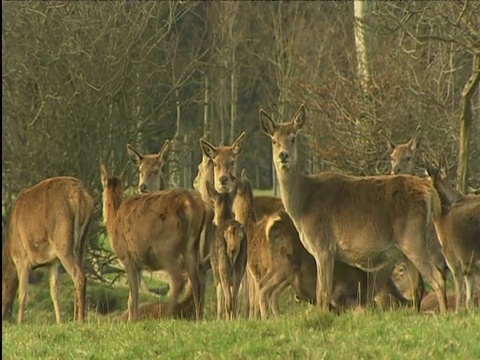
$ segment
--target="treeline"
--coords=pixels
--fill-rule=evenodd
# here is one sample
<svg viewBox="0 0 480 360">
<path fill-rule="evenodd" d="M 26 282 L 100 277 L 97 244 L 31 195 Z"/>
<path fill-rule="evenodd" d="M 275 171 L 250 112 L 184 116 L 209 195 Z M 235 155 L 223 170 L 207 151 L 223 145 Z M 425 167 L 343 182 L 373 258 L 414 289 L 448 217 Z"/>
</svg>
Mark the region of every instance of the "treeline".
<svg viewBox="0 0 480 360">
<path fill-rule="evenodd" d="M 71 175 L 79 177 L 99 200 L 100 182 L 98 161 L 104 161 L 119 174 L 127 165 L 127 180 L 131 186 L 136 182 L 135 168 L 127 164 L 126 144 L 131 143 L 146 153 L 158 151 L 167 138 L 174 142 L 168 169 L 170 186 L 191 186 L 201 155 L 198 139 L 203 136 L 214 144 L 229 143 L 243 131 L 247 133 L 247 144 L 239 165 L 246 168 L 257 189 L 273 187 L 270 143 L 259 128 L 258 112 L 261 106 L 277 118 L 289 118 L 301 102 L 306 104 L 309 131 L 303 143 L 309 172 L 329 169 L 355 174 L 387 173 L 389 159 L 385 142 L 377 133 L 381 128 L 397 142 L 408 141 L 418 124 L 423 125 L 420 150 L 430 156 L 446 155 L 454 175 L 463 145 L 468 151 L 468 187 L 480 187 L 480 134 L 478 78 L 480 73 L 480 12 L 478 2 L 376 2 L 358 13 L 354 2 L 58 2 L 2 2 L 2 68 L 3 90 L 2 125 L 2 197 L 5 215 L 19 190 L 50 176 Z M 416 172 L 422 174 L 421 159 L 418 155 Z M 359 58 L 365 47 L 369 57 Z"/>
</svg>

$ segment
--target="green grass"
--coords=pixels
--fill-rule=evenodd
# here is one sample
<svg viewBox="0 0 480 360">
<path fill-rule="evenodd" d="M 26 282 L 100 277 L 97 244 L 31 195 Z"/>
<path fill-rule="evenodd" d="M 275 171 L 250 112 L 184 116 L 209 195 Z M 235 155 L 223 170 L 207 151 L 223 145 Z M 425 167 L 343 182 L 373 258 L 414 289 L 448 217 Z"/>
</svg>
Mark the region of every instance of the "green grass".
<svg viewBox="0 0 480 360">
<path fill-rule="evenodd" d="M 273 189 L 254 189 L 253 192 L 254 196 L 274 196 L 274 192 Z"/>
<path fill-rule="evenodd" d="M 89 281 L 87 290 L 88 314 L 86 323 L 82 325 L 71 322 L 73 307 L 73 289 L 69 277 L 62 273 L 60 286 L 62 307 L 67 323 L 56 325 L 48 289 L 48 279 L 44 278 L 39 285 L 30 285 L 25 324 L 2 323 L 2 351 L 5 359 L 239 359 L 421 359 L 430 358 L 453 359 L 480 359 L 480 312 L 439 315 L 434 316 L 420 314 L 411 310 L 381 311 L 351 311 L 338 315 L 320 313 L 313 306 L 295 302 L 289 289 L 283 294 L 281 306 L 282 316 L 267 321 L 242 319 L 231 322 L 215 320 L 215 298 L 213 285 L 209 283 L 206 301 L 205 320 L 198 322 L 192 322 L 180 320 L 144 321 L 134 324 L 120 323 L 119 317 L 127 307 L 128 288 L 124 287 L 113 288 Z M 141 294 L 142 301 L 158 299 L 146 294 Z M 110 313 L 103 315 L 106 302 L 110 304 Z"/>
<path fill-rule="evenodd" d="M 339 316 L 314 312 L 283 316 L 277 319 L 265 321 L 255 320 L 240 320 L 232 322 L 207 320 L 199 322 L 177 321 L 147 321 L 134 324 L 122 324 L 111 319 L 98 319 L 82 325 L 71 323 L 56 325 L 35 324 L 18 326 L 10 324 L 3 324 L 3 354 L 6 359 L 227 359 L 423 359 L 480 359 L 479 322 L 479 313 L 472 314 L 437 316 L 425 316 L 407 311 L 380 312 L 376 313 L 367 311 L 363 313 L 349 312 Z"/>
</svg>

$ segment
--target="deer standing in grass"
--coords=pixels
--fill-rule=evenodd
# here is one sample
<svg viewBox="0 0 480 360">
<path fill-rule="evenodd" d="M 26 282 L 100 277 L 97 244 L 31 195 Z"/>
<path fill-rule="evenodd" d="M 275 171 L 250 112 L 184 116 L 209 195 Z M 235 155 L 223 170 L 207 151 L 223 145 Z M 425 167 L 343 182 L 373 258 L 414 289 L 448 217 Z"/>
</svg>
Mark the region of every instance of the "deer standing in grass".
<svg viewBox="0 0 480 360">
<path fill-rule="evenodd" d="M 406 257 L 414 264 L 424 277 L 428 279 L 437 293 L 442 311 L 446 311 L 445 278 L 440 265 L 435 263 L 426 250 L 426 231 L 429 224 L 438 215 L 440 206 L 437 193 L 428 180 L 407 175 L 358 177 L 329 172 L 307 175 L 299 172 L 297 153 L 297 136 L 305 124 L 305 109 L 302 104 L 292 120 L 286 123 L 278 124 L 261 108 L 260 119 L 263 130 L 272 140 L 274 164 L 279 182 L 281 197 L 287 212 L 293 221 L 304 246 L 315 258 L 317 270 L 316 304 L 324 311 L 328 310 L 331 304 L 334 262 L 335 258 L 367 271 L 376 271 Z"/>
<path fill-rule="evenodd" d="M 74 317 L 80 322 L 84 322 L 85 312 L 85 303 L 86 281 L 83 266 L 87 243 L 86 239 L 94 208 L 94 200 L 84 187 L 83 183 L 79 179 L 72 177 L 55 177 L 44 180 L 20 193 L 10 215 L 7 237 L 3 249 L 2 276 L 2 319 L 11 320 L 13 300 L 19 290 L 19 297 L 18 324 L 23 322 L 26 303 L 29 271 L 37 267 L 44 266 L 50 266 L 50 292 L 53 303 L 57 323 L 62 323 L 62 316 L 58 296 L 59 268 L 61 264 L 74 282 L 76 299 Z"/>
<path fill-rule="evenodd" d="M 130 289 L 128 305 L 129 315 L 128 320 L 132 322 L 138 320 L 138 300 L 140 279 L 142 270 L 165 270 L 171 275 L 172 285 L 168 314 L 173 314 L 175 306 L 178 302 L 179 294 L 183 290 L 184 280 L 182 273 L 183 267 L 186 266 L 188 275 L 194 298 L 197 320 L 202 317 L 201 293 L 202 289 L 199 273 L 199 245 L 200 237 L 204 224 L 206 211 L 203 201 L 196 192 L 185 189 L 176 189 L 153 192 L 129 197 L 122 201 L 123 195 L 122 179 L 115 177 L 110 177 L 106 168 L 102 164 L 101 169 L 101 175 L 103 187 L 103 215 L 112 247 L 121 263 L 125 267 Z"/>
<path fill-rule="evenodd" d="M 232 206 L 236 191 L 235 187 L 229 192 L 218 193 L 210 182 L 207 182 L 207 190 L 213 202 L 214 212 L 214 222 L 216 226 L 216 232 L 211 242 L 210 251 L 210 259 L 217 290 L 217 319 L 225 318 L 229 320 L 234 319 L 237 314 L 238 294 L 241 282 L 245 272 L 247 260 L 247 234 L 242 224 L 235 220 L 232 210 Z"/>
<path fill-rule="evenodd" d="M 447 176 L 444 158 L 442 157 L 437 168 L 430 164 L 426 164 L 428 173 L 434 186 L 438 192 L 441 200 L 441 215 L 435 223 L 437 231 L 447 263 L 453 275 L 455 287 L 455 312 L 459 310 L 463 285 L 465 284 L 466 299 L 465 303 L 467 308 L 472 308 L 475 289 L 475 280 L 480 278 L 480 195 L 461 196 L 454 191 L 452 185 Z"/>
</svg>

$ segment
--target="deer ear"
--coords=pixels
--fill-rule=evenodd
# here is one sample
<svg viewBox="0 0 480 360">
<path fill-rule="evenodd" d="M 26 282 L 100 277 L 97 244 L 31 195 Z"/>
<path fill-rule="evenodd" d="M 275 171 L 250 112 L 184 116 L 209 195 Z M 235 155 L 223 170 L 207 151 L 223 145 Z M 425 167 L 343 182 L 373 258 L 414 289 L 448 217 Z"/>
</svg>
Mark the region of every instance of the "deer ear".
<svg viewBox="0 0 480 360">
<path fill-rule="evenodd" d="M 244 167 L 241 172 L 241 178 L 242 180 L 246 180 L 247 178 L 246 170 Z"/>
<path fill-rule="evenodd" d="M 408 143 L 408 145 L 410 149 L 412 152 L 416 150 L 420 145 L 420 143 L 421 139 L 419 138 L 418 137 L 422 128 L 419 124 L 415 130 L 415 132 L 412 137 Z"/>
<path fill-rule="evenodd" d="M 294 114 L 293 122 L 297 131 L 300 131 L 303 127 L 305 123 L 306 119 L 306 112 L 304 104 L 301 104 L 295 115 Z"/>
<path fill-rule="evenodd" d="M 272 137 L 274 133 L 277 128 L 277 126 L 271 117 L 262 109 L 260 109 L 259 114 L 260 121 L 264 132 L 271 137 Z"/>
<path fill-rule="evenodd" d="M 235 155 L 237 155 L 242 151 L 245 141 L 245 132 L 242 132 L 239 136 L 235 141 L 232 146 L 233 150 Z"/>
<path fill-rule="evenodd" d="M 380 135 L 385 139 L 387 143 L 388 151 L 391 152 L 395 149 L 396 146 L 386 134 L 384 134 L 383 130 L 381 130 L 379 131 L 379 135 Z"/>
<path fill-rule="evenodd" d="M 167 139 L 158 154 L 159 155 L 157 155 L 160 161 L 164 161 L 165 162 L 168 158 L 171 146 L 170 141 Z"/>
<path fill-rule="evenodd" d="M 218 149 L 210 143 L 207 141 L 203 139 L 200 139 L 200 143 L 202 150 L 203 154 L 207 156 L 209 158 L 213 160 L 213 159 L 216 155 L 218 153 Z"/>
<path fill-rule="evenodd" d="M 426 154 L 422 154 L 422 157 L 426 170 L 427 173 L 432 179 L 435 174 L 437 170 L 436 170 L 434 165 L 428 161 L 428 160 L 425 155 Z"/>
<path fill-rule="evenodd" d="M 108 177 L 109 179 L 108 171 L 106 167 L 103 163 L 100 163 L 100 166 L 101 180 L 103 188 L 106 188 L 108 184 Z"/>
<path fill-rule="evenodd" d="M 129 156 L 131 160 L 135 165 L 139 166 L 144 156 L 130 144 L 127 144 L 127 151 Z"/>
<path fill-rule="evenodd" d="M 208 195 L 211 200 L 214 200 L 217 196 L 218 194 L 213 184 L 209 181 L 206 182 L 206 187 Z"/>
</svg>

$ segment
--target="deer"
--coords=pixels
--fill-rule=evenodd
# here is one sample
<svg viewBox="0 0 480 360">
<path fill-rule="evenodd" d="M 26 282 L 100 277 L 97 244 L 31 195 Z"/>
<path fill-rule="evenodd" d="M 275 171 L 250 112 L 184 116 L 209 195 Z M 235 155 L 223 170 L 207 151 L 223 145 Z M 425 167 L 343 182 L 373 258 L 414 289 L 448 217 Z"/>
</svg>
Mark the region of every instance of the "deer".
<svg viewBox="0 0 480 360">
<path fill-rule="evenodd" d="M 237 160 L 243 149 L 245 141 L 245 132 L 242 132 L 234 142 L 230 145 L 215 146 L 204 139 L 200 139 L 200 144 L 202 151 L 202 160 L 198 168 L 198 173 L 194 181 L 194 188 L 201 193 L 204 200 L 208 202 L 209 197 L 207 192 L 206 185 L 207 181 L 213 182 L 218 192 L 228 190 L 235 182 L 237 170 Z M 273 213 L 283 207 L 281 199 L 267 196 L 254 197 L 254 202 L 256 210 L 257 216 L 261 218 L 265 215 Z M 247 272 L 242 285 L 244 305 L 244 317 L 251 317 L 255 312 L 255 305 L 250 305 L 250 299 L 255 297 L 255 285 L 247 268 Z M 249 229 L 252 225 L 247 223 L 247 218 L 240 219 L 236 215 L 236 220 L 243 224 L 248 234 L 252 232 Z M 250 287 L 249 282 L 253 283 Z M 208 248 L 207 245 L 202 247 Z"/>
<path fill-rule="evenodd" d="M 408 174 L 413 175 L 413 161 L 415 154 L 418 149 L 421 142 L 419 138 L 422 126 L 418 125 L 411 139 L 406 142 L 397 145 L 386 135 L 380 130 L 379 134 L 386 140 L 388 149 L 390 153 L 391 163 L 391 174 Z M 396 283 L 404 282 L 403 277 L 399 277 L 398 274 L 403 274 L 407 278 L 411 280 L 411 296 L 417 310 L 420 310 L 421 301 L 425 293 L 425 290 L 422 277 L 411 262 L 403 261 L 396 266 L 392 277 Z M 432 222 L 427 229 L 427 245 L 429 253 L 436 258 L 437 263 L 442 263 L 445 274 L 449 270 L 442 252 L 441 247 L 434 224 Z"/>
<path fill-rule="evenodd" d="M 168 302 L 159 301 L 153 302 L 146 302 L 139 305 L 139 320 L 153 319 L 158 320 L 170 318 L 188 320 L 196 320 L 196 310 L 192 286 L 188 284 L 186 289 L 184 298 L 171 309 Z M 201 283 L 205 282 L 206 273 L 209 268 L 207 262 L 200 262 L 200 271 Z M 120 321 L 124 322 L 128 322 L 129 311 L 127 310 L 120 316 Z M 201 296 L 201 304 L 204 306 L 205 291 L 202 291 Z"/>
<path fill-rule="evenodd" d="M 415 153 L 418 148 L 420 144 L 419 135 L 421 132 L 421 125 L 418 125 L 413 135 L 409 141 L 397 145 L 380 129 L 379 134 L 386 140 L 389 153 L 390 153 L 391 165 L 391 175 L 408 174 L 413 174 L 413 161 Z"/>
<path fill-rule="evenodd" d="M 262 129 L 271 139 L 273 151 L 273 160 L 279 184 L 281 197 L 286 211 L 292 220 L 298 232 L 302 243 L 315 259 L 317 270 L 316 305 L 321 311 L 328 311 L 331 307 L 334 261 L 338 259 L 365 271 L 376 271 L 406 258 L 411 261 L 420 272 L 431 284 L 438 296 L 442 311 L 446 311 L 446 282 L 441 267 L 428 253 L 426 243 L 426 228 L 439 214 L 440 201 L 437 193 L 429 181 L 409 175 L 391 175 L 355 176 L 332 172 L 325 172 L 314 174 L 305 174 L 299 170 L 296 139 L 306 122 L 306 107 L 302 104 L 289 122 L 277 124 L 261 107 L 259 114 Z"/>
<path fill-rule="evenodd" d="M 473 306 L 473 295 L 475 291 L 475 279 L 480 277 L 480 195 L 472 195 L 462 196 L 454 191 L 446 172 L 445 157 L 441 157 L 438 168 L 424 159 L 427 171 L 433 185 L 439 194 L 441 203 L 441 214 L 435 223 L 437 232 L 447 264 L 453 274 L 455 289 L 455 311 L 459 312 L 463 282 L 465 285 L 465 304 L 468 310 Z"/>
<path fill-rule="evenodd" d="M 86 278 L 83 267 L 87 243 L 87 235 L 94 209 L 94 199 L 85 188 L 81 180 L 74 177 L 61 176 L 46 179 L 20 192 L 12 210 L 9 221 L 6 240 L 3 249 L 2 276 L 2 320 L 11 320 L 13 302 L 18 289 L 19 295 L 18 323 L 23 323 L 27 296 L 29 272 L 37 267 L 48 266 L 50 270 L 50 293 L 57 323 L 63 322 L 62 314 L 58 296 L 59 278 L 59 268 L 61 264 L 74 282 L 76 300 L 75 304 L 74 319 L 81 323 L 85 320 L 85 310 Z"/>
<path fill-rule="evenodd" d="M 214 211 L 214 219 L 213 221 L 216 226 L 216 232 L 211 242 L 210 251 L 210 262 L 216 285 L 217 293 L 217 320 L 223 319 L 233 320 L 237 314 L 238 294 L 241 282 L 245 272 L 247 260 L 247 234 L 242 224 L 235 220 L 232 208 L 233 201 L 236 191 L 235 187 L 229 192 L 218 193 L 212 183 L 207 182 L 207 191 L 213 203 Z"/>
<path fill-rule="evenodd" d="M 132 162 L 138 167 L 139 173 L 138 189 L 140 193 L 145 193 L 154 191 L 167 189 L 167 183 L 163 171 L 164 166 L 168 158 L 170 147 L 170 141 L 166 140 L 160 151 L 156 154 L 143 154 L 132 146 L 131 144 L 127 144 L 127 152 Z"/>
<path fill-rule="evenodd" d="M 236 219 L 246 224 L 247 234 L 249 241 L 247 261 L 249 271 L 254 279 L 255 291 L 250 294 L 251 312 L 250 317 L 256 317 L 259 309 L 262 319 L 266 319 L 269 312 L 275 316 L 279 316 L 279 298 L 281 294 L 288 286 L 292 287 L 298 299 L 315 303 L 316 273 L 315 259 L 306 250 L 300 241 L 298 233 L 292 221 L 283 208 L 256 221 L 256 209 L 251 184 L 244 169 L 237 183 L 237 192 L 233 205 L 233 209 Z M 388 273 L 381 271 L 374 277 L 359 269 L 348 265 L 340 261 L 336 261 L 334 271 L 332 305 L 340 311 L 348 307 L 365 306 L 368 300 L 373 298 L 373 294 L 379 290 L 376 285 L 382 275 L 384 280 L 388 277 Z M 396 299 L 401 298 L 397 290 L 387 293 Z"/>
<path fill-rule="evenodd" d="M 182 188 L 152 192 L 131 196 L 123 200 L 123 181 L 120 177 L 110 176 L 105 165 L 101 164 L 100 169 L 103 188 L 103 218 L 107 228 L 111 246 L 126 271 L 129 285 L 128 315 L 128 322 L 137 322 L 139 315 L 138 305 L 139 287 L 142 270 L 154 271 L 163 269 L 169 273 L 172 285 L 169 304 L 168 313 L 172 314 L 184 285 L 182 270 L 186 268 L 193 293 L 196 311 L 196 319 L 201 319 L 202 313 L 201 295 L 202 287 L 199 274 L 199 248 L 200 236 L 204 226 L 206 213 L 205 205 L 197 192 Z"/>
</svg>

